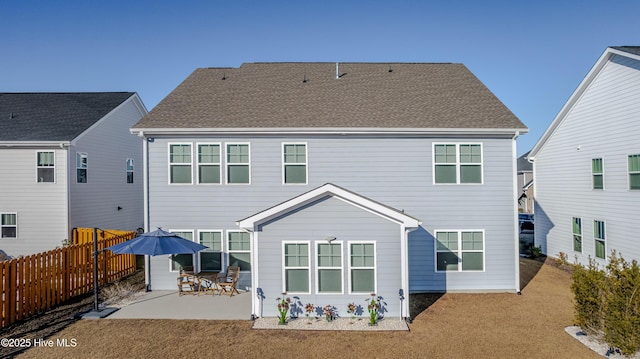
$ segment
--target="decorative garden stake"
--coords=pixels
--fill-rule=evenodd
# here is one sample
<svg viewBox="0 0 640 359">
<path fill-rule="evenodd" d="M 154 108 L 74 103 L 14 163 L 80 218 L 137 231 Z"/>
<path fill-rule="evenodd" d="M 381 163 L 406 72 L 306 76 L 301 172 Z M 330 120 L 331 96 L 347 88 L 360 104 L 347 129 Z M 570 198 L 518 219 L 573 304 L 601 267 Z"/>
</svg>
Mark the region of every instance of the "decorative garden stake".
<svg viewBox="0 0 640 359">
<path fill-rule="evenodd" d="M 284 295 L 287 295 L 285 291 L 282 298 L 277 298 L 278 304 L 277 306 L 279 314 L 279 320 L 278 324 L 282 325 L 286 325 L 286 321 L 287 313 L 288 313 L 291 300 L 289 297 L 285 298 L 284 299 Z"/>
<path fill-rule="evenodd" d="M 357 308 L 357 307 L 354 302 L 347 305 L 347 314 L 348 312 L 351 316 L 351 320 L 350 323 L 353 324 L 353 320 L 354 321 Z"/>
<path fill-rule="evenodd" d="M 334 319 L 334 313 L 333 306 L 331 305 L 326 305 L 323 309 L 323 313 L 325 316 L 327 321 L 330 322 Z"/>
<path fill-rule="evenodd" d="M 311 320 L 310 314 L 314 312 L 315 311 L 315 307 L 314 304 L 310 303 L 307 303 L 305 306 L 305 316 L 306 316 L 308 321 L 306 322 L 309 324 L 311 324 L 312 318 Z"/>
<path fill-rule="evenodd" d="M 372 292 L 371 297 L 371 298 L 368 305 L 369 319 L 369 324 L 372 325 L 376 325 L 377 323 L 379 310 L 380 308 L 380 299 L 376 298 L 376 294 Z"/>
</svg>

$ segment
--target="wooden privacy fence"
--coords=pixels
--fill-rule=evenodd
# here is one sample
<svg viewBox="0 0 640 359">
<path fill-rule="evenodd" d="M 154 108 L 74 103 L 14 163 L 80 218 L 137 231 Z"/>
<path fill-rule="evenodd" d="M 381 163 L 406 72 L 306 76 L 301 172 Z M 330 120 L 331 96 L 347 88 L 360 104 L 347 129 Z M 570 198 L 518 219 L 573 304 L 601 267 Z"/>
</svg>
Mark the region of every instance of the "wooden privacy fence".
<svg viewBox="0 0 640 359">
<path fill-rule="evenodd" d="M 84 243 L 75 244 L 45 252 L 0 262 L 1 304 L 0 328 L 4 328 L 16 322 L 27 318 L 68 300 L 73 297 L 93 291 L 94 287 L 93 244 L 91 240 Z M 135 255 L 115 255 L 110 251 L 101 251 L 106 247 L 126 241 L 135 237 L 137 232 L 128 232 L 105 230 L 98 230 L 98 285 L 102 286 L 134 272 L 136 268 Z"/>
</svg>

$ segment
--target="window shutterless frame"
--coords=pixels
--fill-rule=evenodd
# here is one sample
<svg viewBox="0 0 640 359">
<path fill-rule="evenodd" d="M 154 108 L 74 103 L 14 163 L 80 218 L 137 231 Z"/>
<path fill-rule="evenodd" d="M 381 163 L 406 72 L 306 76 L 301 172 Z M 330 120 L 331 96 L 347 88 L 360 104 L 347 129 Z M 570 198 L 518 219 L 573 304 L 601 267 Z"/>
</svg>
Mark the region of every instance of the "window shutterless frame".
<svg viewBox="0 0 640 359">
<path fill-rule="evenodd" d="M 377 262 L 376 241 L 348 241 L 348 294 L 354 294 L 377 293 Z"/>
<path fill-rule="evenodd" d="M 595 258 L 606 259 L 606 246 L 605 225 L 605 221 L 594 220 L 594 242 Z"/>
<path fill-rule="evenodd" d="M 577 252 L 582 252 L 582 227 L 581 218 L 576 217 L 572 217 L 572 226 L 573 250 Z"/>
<path fill-rule="evenodd" d="M 126 158 L 126 182 L 130 184 L 135 182 L 134 181 L 134 160 L 130 158 Z"/>
<path fill-rule="evenodd" d="M 344 294 L 343 271 L 344 271 L 343 258 L 343 241 L 331 241 L 333 242 L 321 241 L 315 241 L 315 256 L 316 262 L 315 271 L 316 275 L 315 286 L 316 293 L 320 295 L 329 294 Z"/>
<path fill-rule="evenodd" d="M 247 271 L 247 272 L 251 271 L 251 234 L 248 232 L 240 230 L 228 230 L 226 238 L 227 242 L 228 265 L 240 267 L 241 272 Z"/>
<path fill-rule="evenodd" d="M 299 184 L 304 185 L 308 183 L 308 147 L 306 142 L 287 142 L 282 144 L 282 184 Z"/>
<path fill-rule="evenodd" d="M 455 229 L 449 230 L 445 229 L 441 230 L 439 229 L 434 231 L 435 235 L 434 247 L 435 253 L 435 271 L 440 273 L 447 272 L 484 272 L 486 268 L 485 230 L 481 229 L 467 229 L 463 230 Z"/>
<path fill-rule="evenodd" d="M 83 152 L 76 152 L 76 183 L 88 183 L 88 154 Z"/>
<path fill-rule="evenodd" d="M 0 215 L 0 239 L 15 239 L 18 237 L 17 232 L 18 225 L 17 218 L 17 212 L 2 212 Z"/>
<path fill-rule="evenodd" d="M 224 231 L 217 229 L 204 229 L 197 231 L 198 239 L 199 243 L 208 247 L 208 249 L 205 249 L 199 252 L 198 257 L 198 265 L 199 271 L 206 272 L 223 272 L 226 268 L 225 264 L 224 247 Z"/>
<path fill-rule="evenodd" d="M 196 158 L 197 164 L 196 168 L 197 174 L 197 184 L 222 184 L 222 147 L 221 143 L 196 143 Z"/>
<path fill-rule="evenodd" d="M 593 158 L 591 162 L 592 164 L 592 189 L 597 190 L 604 190 L 604 185 L 603 162 L 603 158 Z"/>
<path fill-rule="evenodd" d="M 194 254 L 175 254 L 170 256 L 169 261 L 169 268 L 170 272 L 180 272 L 181 268 L 187 266 L 191 266 L 195 268 Z M 183 238 L 193 241 L 194 230 L 189 229 L 170 229 L 169 232 L 173 233 Z"/>
<path fill-rule="evenodd" d="M 446 143 L 434 142 L 432 148 L 432 168 L 433 184 L 441 185 L 450 184 L 484 184 L 483 146 L 483 143 L 469 142 L 454 142 Z"/>
<path fill-rule="evenodd" d="M 307 241 L 282 241 L 282 292 L 286 292 L 289 294 L 311 294 L 311 242 Z"/>
<path fill-rule="evenodd" d="M 250 143 L 225 143 L 225 167 L 226 171 L 225 180 L 225 184 L 251 184 L 251 152 Z"/>
<path fill-rule="evenodd" d="M 629 190 L 640 190 L 640 154 L 633 154 L 628 156 L 628 170 Z"/>
<path fill-rule="evenodd" d="M 193 151 L 191 143 L 168 143 L 168 183 L 174 185 L 185 185 L 193 184 Z"/>
<path fill-rule="evenodd" d="M 41 183 L 55 183 L 55 151 L 36 151 L 36 182 Z"/>
</svg>

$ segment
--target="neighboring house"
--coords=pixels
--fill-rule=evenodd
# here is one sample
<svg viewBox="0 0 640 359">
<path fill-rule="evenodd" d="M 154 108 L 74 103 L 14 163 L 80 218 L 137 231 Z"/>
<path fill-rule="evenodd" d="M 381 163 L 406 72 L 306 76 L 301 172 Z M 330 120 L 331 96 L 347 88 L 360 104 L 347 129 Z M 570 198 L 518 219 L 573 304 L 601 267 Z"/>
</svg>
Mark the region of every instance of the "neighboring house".
<svg viewBox="0 0 640 359">
<path fill-rule="evenodd" d="M 576 258 L 581 264 L 587 264 L 589 258 L 594 258 L 602 269 L 613 249 L 629 260 L 640 260 L 640 249 L 638 236 L 640 227 L 640 47 L 608 47 L 577 88 L 528 156 L 533 162 L 536 187 L 535 192 L 535 241 L 547 255 L 557 257 L 563 251 L 572 262 Z"/>
<path fill-rule="evenodd" d="M 524 213 L 533 213 L 534 207 L 534 197 L 533 174 L 533 165 L 527 160 L 528 152 L 519 157 L 517 161 L 517 185 L 520 191 L 518 196 L 519 212 Z"/>
<path fill-rule="evenodd" d="M 78 227 L 98 227 L 108 229 L 135 230 L 143 225 L 143 176 L 142 140 L 129 132 L 130 127 L 143 117 L 147 112 L 138 95 L 130 92 L 101 92 L 97 93 L 0 93 L 0 238 L 0 248 L 13 257 L 41 252 L 61 246 L 64 239 L 71 239 L 71 229 Z"/>
<path fill-rule="evenodd" d="M 211 247 L 197 255 L 151 257 L 150 283 L 153 289 L 175 289 L 179 268 L 194 265 L 196 271 L 219 271 L 234 263 L 242 268 L 239 288 L 252 291 L 254 316 L 276 316 L 276 300 L 283 292 L 319 306 L 334 305 L 342 316 L 351 301 L 365 307 L 371 292 L 384 297 L 386 316 L 408 317 L 408 292 L 477 291 L 519 291 L 516 179 L 516 138 L 527 129 L 463 64 L 289 63 L 247 63 L 238 68 L 198 68 L 131 130 L 145 139 L 148 176 L 147 229 L 161 227 Z"/>
</svg>

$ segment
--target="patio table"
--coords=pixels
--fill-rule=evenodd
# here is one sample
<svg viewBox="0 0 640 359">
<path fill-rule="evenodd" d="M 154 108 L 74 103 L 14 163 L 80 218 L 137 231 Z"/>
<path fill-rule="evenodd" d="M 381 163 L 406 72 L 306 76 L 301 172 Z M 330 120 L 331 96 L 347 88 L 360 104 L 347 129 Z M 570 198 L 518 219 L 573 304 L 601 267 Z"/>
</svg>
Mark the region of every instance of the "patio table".
<svg viewBox="0 0 640 359">
<path fill-rule="evenodd" d="M 202 293 L 203 294 L 212 293 L 210 294 L 215 294 L 215 292 L 220 290 L 217 284 L 217 280 L 219 272 L 200 272 L 195 275 L 199 278 L 199 288 L 198 295 Z"/>
</svg>

